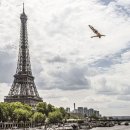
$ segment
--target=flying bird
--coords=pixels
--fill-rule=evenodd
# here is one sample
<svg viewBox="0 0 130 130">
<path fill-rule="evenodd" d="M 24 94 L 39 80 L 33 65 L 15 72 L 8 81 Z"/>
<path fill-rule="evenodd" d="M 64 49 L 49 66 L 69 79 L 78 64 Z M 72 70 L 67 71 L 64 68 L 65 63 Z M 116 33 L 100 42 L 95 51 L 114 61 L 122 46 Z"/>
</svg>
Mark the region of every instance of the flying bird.
<svg viewBox="0 0 130 130">
<path fill-rule="evenodd" d="M 101 34 L 97 31 L 99 30 L 96 30 L 93 26 L 89 25 L 87 25 L 91 28 L 89 29 L 93 29 L 92 30 L 96 35 L 95 36 L 91 36 L 91 38 L 96 37 L 102 38 L 100 37 L 104 36 L 106 36 Z"/>
</svg>

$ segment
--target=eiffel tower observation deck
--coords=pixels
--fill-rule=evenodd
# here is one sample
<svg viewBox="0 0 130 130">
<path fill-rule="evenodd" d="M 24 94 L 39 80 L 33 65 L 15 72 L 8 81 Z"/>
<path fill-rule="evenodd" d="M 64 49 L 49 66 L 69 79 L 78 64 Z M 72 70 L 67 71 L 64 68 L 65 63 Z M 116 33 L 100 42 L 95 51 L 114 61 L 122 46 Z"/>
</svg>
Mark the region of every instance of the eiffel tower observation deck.
<svg viewBox="0 0 130 130">
<path fill-rule="evenodd" d="M 21 21 L 20 39 L 19 51 L 18 60 L 17 66 L 16 73 L 14 76 L 14 80 L 10 90 L 8 96 L 5 96 L 4 101 L 5 102 L 20 102 L 25 103 L 31 106 L 35 106 L 38 102 L 42 102 L 42 98 L 39 95 L 36 86 L 34 82 L 34 78 L 32 74 L 31 67 L 29 52 L 28 42 L 27 27 L 27 16 L 24 11 L 24 3 L 23 6 L 23 12 L 20 17 Z"/>
</svg>

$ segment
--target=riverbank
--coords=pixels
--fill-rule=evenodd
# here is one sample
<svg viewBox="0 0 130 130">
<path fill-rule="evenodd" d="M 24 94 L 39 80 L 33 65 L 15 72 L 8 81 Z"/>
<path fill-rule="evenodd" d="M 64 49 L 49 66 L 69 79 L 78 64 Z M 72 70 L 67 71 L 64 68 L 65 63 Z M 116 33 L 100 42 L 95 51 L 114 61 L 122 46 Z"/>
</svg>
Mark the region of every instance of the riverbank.
<svg viewBox="0 0 130 130">
<path fill-rule="evenodd" d="M 112 121 L 87 121 L 89 122 L 75 123 L 65 123 L 49 124 L 40 124 L 42 123 L 35 124 L 30 122 L 22 123 L 24 122 L 20 123 L 0 123 L 0 130 L 6 129 L 7 130 L 13 129 L 24 130 L 24 129 L 27 130 L 40 130 L 38 129 L 47 130 L 87 130 L 95 128 L 107 128 L 112 127 L 112 129 L 115 125 L 118 126 L 125 126 L 126 124 L 125 122 L 119 125 L 119 124 Z M 129 121 L 128 123 L 127 121 L 128 126 L 130 125 Z"/>
</svg>

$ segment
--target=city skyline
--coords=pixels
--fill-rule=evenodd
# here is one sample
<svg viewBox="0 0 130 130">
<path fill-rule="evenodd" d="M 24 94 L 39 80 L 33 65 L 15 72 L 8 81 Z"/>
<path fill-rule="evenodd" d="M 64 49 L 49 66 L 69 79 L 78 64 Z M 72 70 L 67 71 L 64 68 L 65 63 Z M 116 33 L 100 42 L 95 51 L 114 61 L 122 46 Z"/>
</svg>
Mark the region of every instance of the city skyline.
<svg viewBox="0 0 130 130">
<path fill-rule="evenodd" d="M 49 0 L 32 0 L 31 2 L 28 0 L 24 0 L 26 13 L 28 17 L 28 24 L 29 44 L 32 68 L 32 72 L 35 77 L 35 82 L 40 95 L 44 99 L 42 100 L 54 105 L 73 108 L 74 101 L 79 106 L 86 106 L 89 108 L 93 108 L 100 111 L 102 115 L 123 115 L 125 116 L 130 115 L 129 108 L 130 110 L 130 81 L 129 83 L 130 71 L 129 69 L 130 65 L 130 29 L 129 31 L 130 12 L 129 8 L 130 4 L 129 0 L 124 1 L 122 0 L 91 0 L 93 1 L 85 0 L 57 0 L 53 1 Z M 1 42 L 0 51 L 0 101 L 3 101 L 5 95 L 7 95 L 12 83 L 16 68 L 19 44 L 19 33 L 20 27 L 19 15 L 22 10 L 22 2 L 19 0 L 1 0 L 0 3 L 0 44 Z M 87 25 L 92 24 L 96 28 L 102 33 L 106 34 L 106 36 L 100 39 L 96 38 L 92 39 L 90 38 L 93 34 Z"/>
</svg>

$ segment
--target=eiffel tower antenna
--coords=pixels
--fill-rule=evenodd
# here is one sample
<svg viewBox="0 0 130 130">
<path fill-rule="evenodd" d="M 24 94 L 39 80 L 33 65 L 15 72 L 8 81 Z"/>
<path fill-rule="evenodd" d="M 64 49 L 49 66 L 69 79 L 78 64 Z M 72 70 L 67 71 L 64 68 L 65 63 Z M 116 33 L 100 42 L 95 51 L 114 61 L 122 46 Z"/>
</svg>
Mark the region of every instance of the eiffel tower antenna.
<svg viewBox="0 0 130 130">
<path fill-rule="evenodd" d="M 23 14 L 24 12 L 24 1 L 23 3 Z"/>
<path fill-rule="evenodd" d="M 21 23 L 20 38 L 19 52 L 17 65 L 16 74 L 14 76 L 14 80 L 8 95 L 7 97 L 6 95 L 4 101 L 7 102 L 20 102 L 25 103 L 29 105 L 34 106 L 39 102 L 42 102 L 42 98 L 40 97 L 36 88 L 36 86 L 34 82 L 34 78 L 32 74 L 30 59 L 29 52 L 28 38 L 27 29 L 27 16 L 24 11 L 24 2 L 23 5 L 23 12 L 20 16 Z"/>
</svg>

